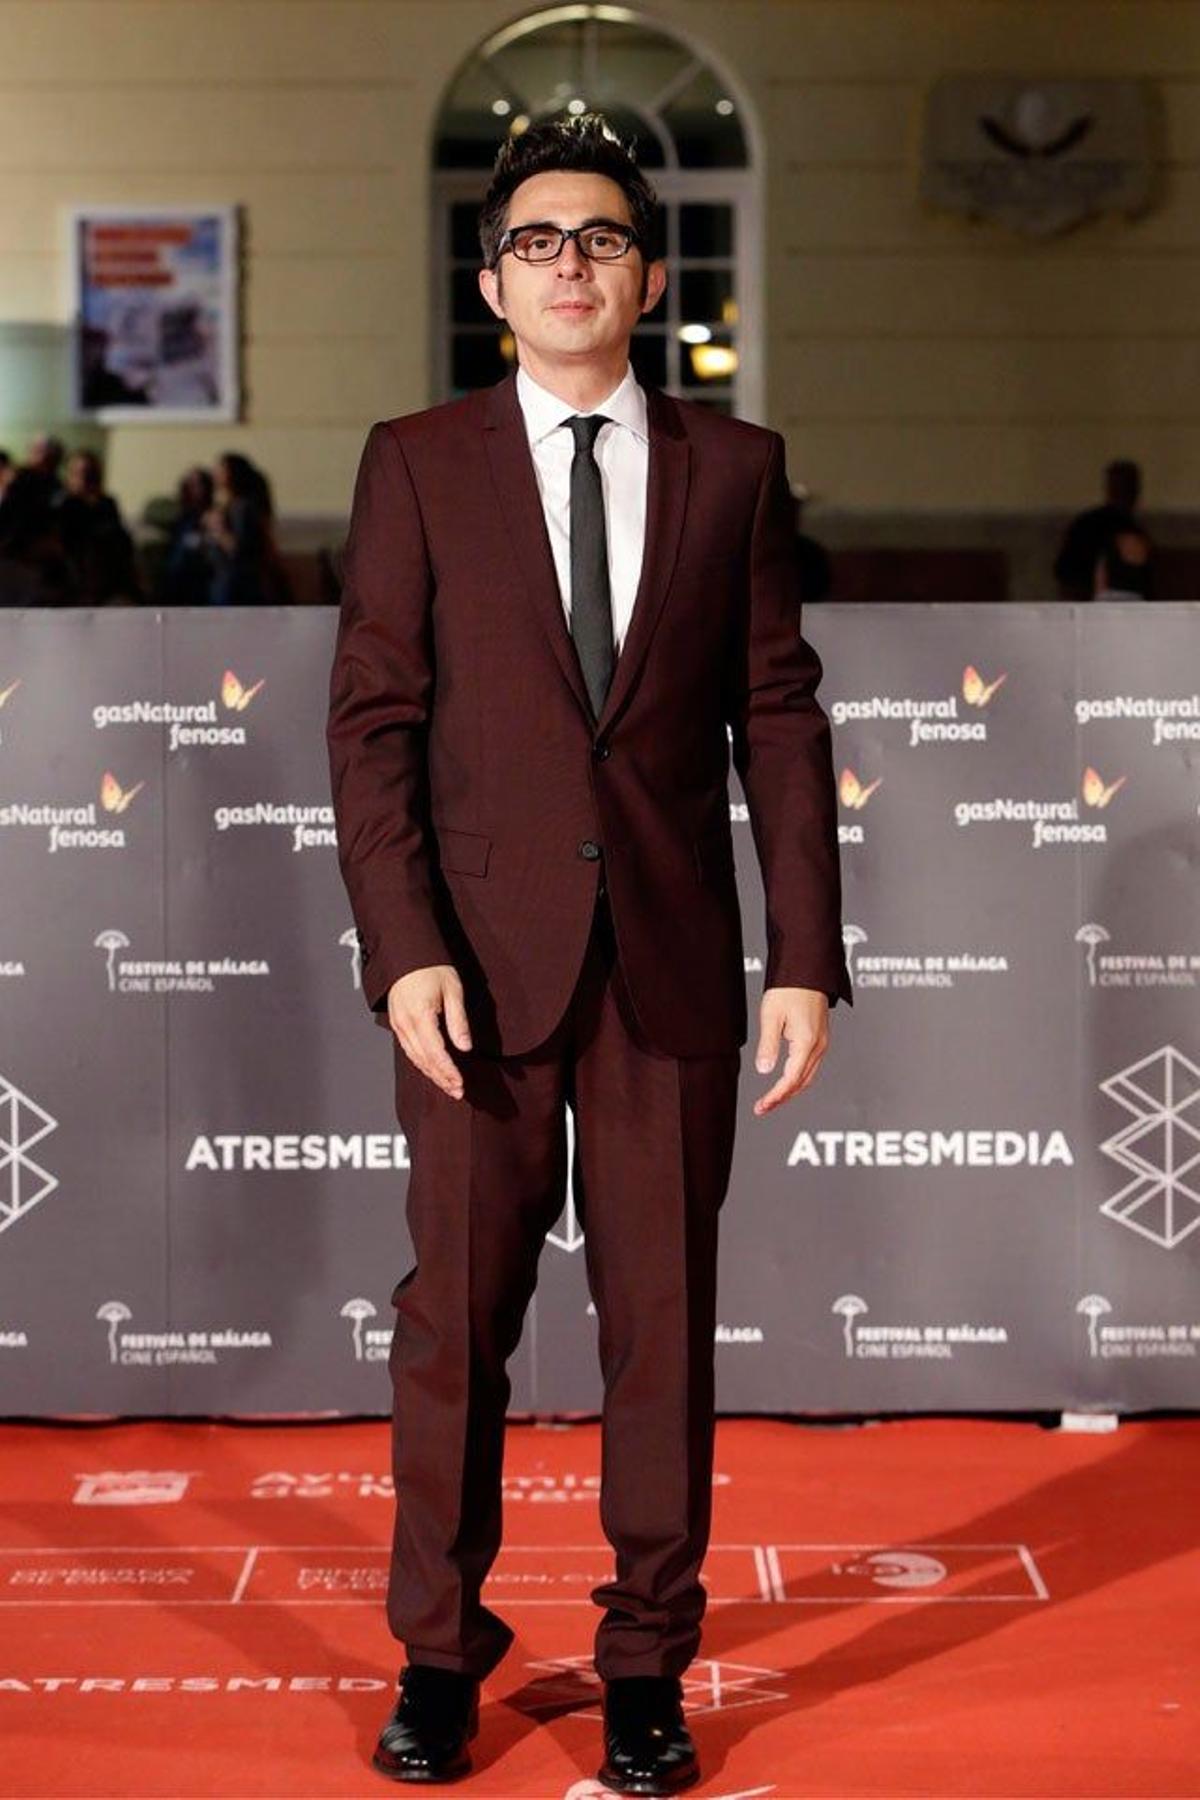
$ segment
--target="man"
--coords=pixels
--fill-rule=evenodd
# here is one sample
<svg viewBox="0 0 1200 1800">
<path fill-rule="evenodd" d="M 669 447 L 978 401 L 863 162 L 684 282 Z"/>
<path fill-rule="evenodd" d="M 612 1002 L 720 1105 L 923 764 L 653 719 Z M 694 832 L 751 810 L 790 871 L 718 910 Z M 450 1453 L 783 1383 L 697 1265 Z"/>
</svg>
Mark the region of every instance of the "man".
<svg viewBox="0 0 1200 1800">
<path fill-rule="evenodd" d="M 710 1525 L 717 1218 L 728 1181 L 747 1006 L 727 789 L 730 733 L 768 897 L 758 1068 L 771 1071 L 786 1037 L 786 1067 L 754 1109 L 761 1116 L 810 1084 L 827 1049 L 829 1002 L 852 997 L 841 945 L 834 786 L 828 722 L 814 695 L 822 665 L 801 636 L 791 504 L 779 435 L 639 387 L 628 364 L 631 329 L 662 295 L 666 269 L 653 253 L 654 195 L 624 148 L 596 114 L 535 125 L 503 145 L 480 217 L 482 295 L 517 343 L 519 369 L 488 391 L 371 427 L 355 489 L 327 727 L 341 864 L 361 940 L 365 998 L 394 1036 L 397 1112 L 411 1149 L 407 1213 L 416 1261 L 393 1291 L 393 1458 L 397 1503 L 387 1620 L 408 1651 L 399 1696 L 375 1749 L 374 1766 L 398 1780 L 447 1779 L 467 1769 L 480 1688 L 515 1634 L 479 1597 L 499 1543 L 507 1360 L 518 1342 L 543 1240 L 566 1198 L 566 1104 L 576 1119 L 573 1176 L 604 1374 L 602 1525 L 616 1552 L 615 1580 L 597 1588 L 596 1667 L 604 1685 L 604 1783 L 625 1793 L 666 1794 L 699 1779 L 678 1679 L 697 1651 L 706 1596 L 699 1577 Z"/>
<path fill-rule="evenodd" d="M 1097 590 L 1104 576 L 1100 563 L 1121 536 L 1136 534 L 1150 547 L 1150 541 L 1139 521 L 1138 508 L 1141 491 L 1141 471 L 1137 462 L 1125 458 L 1109 461 L 1104 472 L 1105 501 L 1076 515 L 1068 525 L 1053 566 L 1060 599 L 1088 601 L 1098 597 Z"/>
</svg>

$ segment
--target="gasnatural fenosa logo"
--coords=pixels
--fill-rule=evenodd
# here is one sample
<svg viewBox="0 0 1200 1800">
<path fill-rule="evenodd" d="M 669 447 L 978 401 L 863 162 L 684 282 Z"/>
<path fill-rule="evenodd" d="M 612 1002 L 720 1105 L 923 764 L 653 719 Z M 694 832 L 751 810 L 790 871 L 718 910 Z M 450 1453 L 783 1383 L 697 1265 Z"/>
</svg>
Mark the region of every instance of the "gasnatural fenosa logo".
<svg viewBox="0 0 1200 1800">
<path fill-rule="evenodd" d="M 166 747 L 169 753 L 184 748 L 246 744 L 247 734 L 244 724 L 222 722 L 216 699 L 192 702 L 137 698 L 96 705 L 91 712 L 94 728 L 99 731 L 113 726 L 149 724 L 166 727 Z M 244 713 L 265 684 L 265 677 L 246 685 L 234 670 L 226 668 L 220 681 L 219 700 L 224 714 Z"/>
<path fill-rule="evenodd" d="M 1078 798 L 1044 800 L 998 796 L 980 800 L 960 800 L 953 803 L 952 812 L 955 824 L 962 828 L 980 824 L 1027 822 L 1031 825 L 1031 848 L 1051 846 L 1106 843 L 1108 839 L 1107 823 L 1081 817 L 1080 804 L 1093 811 L 1105 810 L 1127 781 L 1124 773 L 1110 782 L 1090 764 L 1083 771 Z"/>
<path fill-rule="evenodd" d="M 1007 670 L 990 680 L 985 678 L 974 664 L 968 663 L 963 671 L 959 691 L 932 698 L 921 698 L 911 695 L 873 695 L 861 698 L 830 701 L 829 715 L 833 724 L 840 726 L 849 722 L 885 720 L 906 722 L 909 727 L 908 747 L 947 742 L 986 742 L 988 731 L 986 719 L 960 714 L 960 702 L 979 715 L 985 710 L 1007 678 Z"/>
<path fill-rule="evenodd" d="M 115 819 L 125 814 L 146 783 L 140 780 L 127 788 L 111 769 L 105 769 L 99 785 L 99 812 L 95 801 L 80 804 L 16 801 L 0 805 L 0 829 L 39 827 L 48 831 L 47 848 L 50 853 L 68 849 L 123 849 L 128 846 L 124 825 L 108 824 L 102 816 L 106 814 Z"/>
</svg>

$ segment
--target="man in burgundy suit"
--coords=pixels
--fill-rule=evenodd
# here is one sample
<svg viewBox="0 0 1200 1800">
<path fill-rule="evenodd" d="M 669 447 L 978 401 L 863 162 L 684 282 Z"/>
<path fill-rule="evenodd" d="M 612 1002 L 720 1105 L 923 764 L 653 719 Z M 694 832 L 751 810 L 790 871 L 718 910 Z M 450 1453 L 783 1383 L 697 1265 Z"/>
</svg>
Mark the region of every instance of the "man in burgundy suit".
<svg viewBox="0 0 1200 1800">
<path fill-rule="evenodd" d="M 542 1244 L 566 1199 L 566 1106 L 575 1118 L 574 1181 L 604 1380 L 601 1522 L 615 1553 L 614 1579 L 597 1588 L 596 1668 L 604 1686 L 604 1782 L 623 1793 L 668 1794 L 699 1778 L 679 1677 L 699 1648 L 711 1503 L 717 1220 L 729 1179 L 747 1001 L 727 787 L 731 741 L 765 885 L 767 954 L 755 1066 L 783 1071 L 753 1108 L 761 1117 L 810 1084 L 827 1049 L 829 1005 L 852 997 L 842 949 L 834 784 L 828 720 L 816 697 L 822 663 L 802 635 L 793 514 L 780 435 L 637 384 L 628 361 L 632 327 L 661 297 L 667 273 L 653 251 L 655 197 L 627 151 L 596 114 L 536 124 L 504 143 L 480 217 L 483 298 L 513 333 L 520 366 L 492 389 L 371 426 L 355 486 L 327 726 L 340 862 L 358 929 L 366 1000 L 394 1039 L 397 1113 L 412 1155 L 406 1208 L 415 1261 L 393 1291 L 393 1455 L 397 1505 L 387 1618 L 408 1659 L 373 1762 L 395 1780 L 447 1780 L 467 1770 L 480 1688 L 515 1634 L 479 1597 L 499 1546 L 507 1361 L 518 1343 Z"/>
</svg>

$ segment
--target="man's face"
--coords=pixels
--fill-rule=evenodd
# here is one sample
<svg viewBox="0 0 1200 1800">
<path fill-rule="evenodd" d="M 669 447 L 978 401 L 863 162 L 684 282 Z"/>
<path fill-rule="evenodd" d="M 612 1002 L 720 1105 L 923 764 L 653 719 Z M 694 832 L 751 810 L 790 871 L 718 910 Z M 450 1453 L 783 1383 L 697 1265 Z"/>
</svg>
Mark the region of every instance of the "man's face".
<svg viewBox="0 0 1200 1800">
<path fill-rule="evenodd" d="M 656 305 L 666 284 L 666 268 L 660 260 L 645 264 L 641 250 L 633 246 L 622 259 L 607 263 L 588 260 L 570 239 L 554 263 L 526 264 L 506 250 L 496 270 L 480 270 L 480 289 L 492 312 L 508 322 L 518 345 L 545 362 L 600 357 L 626 344 L 639 317 Z M 554 170 L 527 178 L 512 194 L 507 213 L 508 227 L 547 222 L 566 228 L 597 220 L 632 225 L 628 202 L 620 186 L 606 175 Z M 642 298 L 643 273 L 647 291 Z"/>
</svg>

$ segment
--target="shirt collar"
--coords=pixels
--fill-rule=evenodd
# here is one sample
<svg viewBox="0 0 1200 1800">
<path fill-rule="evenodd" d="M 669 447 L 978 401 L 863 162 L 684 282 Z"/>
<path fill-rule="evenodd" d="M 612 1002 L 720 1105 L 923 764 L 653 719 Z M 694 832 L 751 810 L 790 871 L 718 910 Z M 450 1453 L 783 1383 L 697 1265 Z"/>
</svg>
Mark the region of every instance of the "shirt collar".
<svg viewBox="0 0 1200 1800">
<path fill-rule="evenodd" d="M 559 427 L 578 410 L 537 382 L 519 364 L 516 377 L 516 391 L 523 413 L 530 445 L 535 444 Z M 644 442 L 648 442 L 647 405 L 645 392 L 635 378 L 631 364 L 627 364 L 622 380 L 608 396 L 586 411 L 603 413 L 616 423 L 625 426 Z"/>
</svg>

